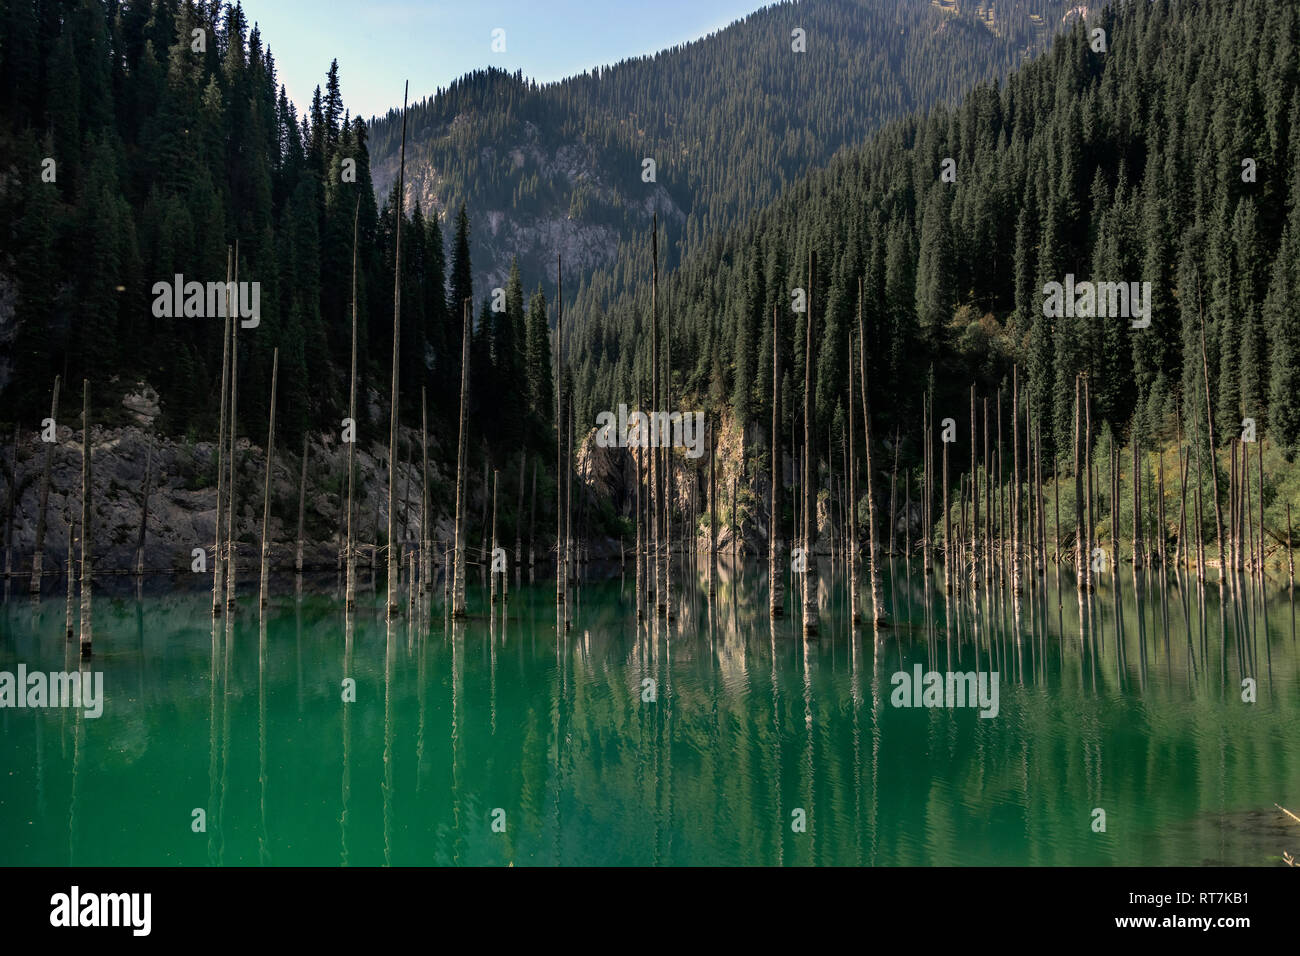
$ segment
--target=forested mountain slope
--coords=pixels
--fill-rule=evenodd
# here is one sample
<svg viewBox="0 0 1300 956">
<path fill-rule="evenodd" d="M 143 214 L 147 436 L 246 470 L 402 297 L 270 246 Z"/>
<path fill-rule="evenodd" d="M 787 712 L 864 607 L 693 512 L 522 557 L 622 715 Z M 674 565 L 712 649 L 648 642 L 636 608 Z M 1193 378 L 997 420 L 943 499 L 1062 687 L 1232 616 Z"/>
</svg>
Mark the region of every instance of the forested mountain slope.
<svg viewBox="0 0 1300 956">
<path fill-rule="evenodd" d="M 659 313 L 670 343 L 675 395 L 733 410 L 742 421 L 765 426 L 770 420 L 773 310 L 785 363 L 785 415 L 803 402 L 804 316 L 792 311 L 791 289 L 808 286 L 808 255 L 816 254 L 811 287 L 817 336 L 816 403 L 818 423 L 838 433 L 847 392 L 845 346 L 858 306 L 858 281 L 862 280 L 876 435 L 918 435 L 922 390 L 935 387 L 935 414 L 963 420 L 973 382 L 987 395 L 1020 364 L 1022 386 L 1044 423 L 1045 451 L 1069 450 L 1076 372 L 1089 375 L 1095 420 L 1161 438 L 1204 422 L 1202 322 L 1211 399 L 1220 441 L 1237 433 L 1246 417 L 1277 444 L 1294 449 L 1300 436 L 1300 163 L 1300 7 L 1261 0 L 1157 0 L 1114 5 L 1094 14 L 1001 86 L 981 85 L 956 106 L 888 125 L 862 149 L 852 150 L 785 191 L 780 199 L 661 280 Z M 628 263 L 641 284 L 629 294 L 584 297 L 574 309 L 585 316 L 565 345 L 574 366 L 581 422 L 634 397 L 648 375 L 649 262 Z M 1048 283 L 1075 281 L 1150 283 L 1150 327 L 1134 328 L 1129 318 L 1045 315 Z M 955 160 L 955 182 L 942 177 L 944 159 Z M 1096 52 L 1092 30 L 1105 30 L 1105 52 Z"/>
<path fill-rule="evenodd" d="M 571 280 L 614 263 L 620 242 L 639 242 L 654 210 L 667 231 L 666 262 L 674 261 L 678 239 L 692 246 L 769 202 L 783 187 L 824 164 L 841 145 L 860 142 L 881 123 L 945 100 L 954 102 L 979 80 L 991 80 L 1046 45 L 1076 4 L 1066 0 L 938 4 L 927 0 L 811 0 L 770 5 L 703 39 L 542 86 L 495 69 L 464 76 L 408 110 L 407 201 L 445 218 L 467 203 L 477 290 L 503 285 L 515 256 L 529 285 L 542 279 L 549 294 L 554 289 L 556 253 L 563 253 Z M 397 109 L 370 124 L 375 184 L 384 196 L 396 181 L 401 124 Z M 645 158 L 655 159 L 655 183 L 641 181 Z M 619 286 L 623 274 L 615 272 L 596 281 Z M 802 29 L 804 52 L 795 53 L 795 29 Z"/>
</svg>

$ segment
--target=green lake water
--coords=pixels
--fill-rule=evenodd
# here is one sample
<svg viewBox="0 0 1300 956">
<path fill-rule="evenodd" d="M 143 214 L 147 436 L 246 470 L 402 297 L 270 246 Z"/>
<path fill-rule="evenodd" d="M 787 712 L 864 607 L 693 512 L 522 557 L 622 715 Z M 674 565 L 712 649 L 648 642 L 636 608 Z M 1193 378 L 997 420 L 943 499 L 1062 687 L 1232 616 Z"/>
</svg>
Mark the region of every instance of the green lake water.
<svg viewBox="0 0 1300 956">
<path fill-rule="evenodd" d="M 581 586 L 570 631 L 557 635 L 554 580 L 512 586 L 507 608 L 493 616 L 482 581 L 471 579 L 469 621 L 444 620 L 440 585 L 417 616 L 387 625 L 373 589 L 347 624 L 335 579 L 284 580 L 263 618 L 251 593 L 213 626 L 208 593 L 167 591 L 165 580 L 140 599 L 126 582 L 96 593 L 93 669 L 105 675 L 102 717 L 69 708 L 0 708 L 0 863 L 55 865 L 761 865 L 1180 864 L 1278 865 L 1282 850 L 1300 851 L 1300 840 L 1273 804 L 1300 811 L 1300 666 L 1294 605 L 1282 581 L 1222 601 L 1211 571 L 1203 607 L 1194 580 L 1134 579 L 1128 567 L 1081 604 L 1070 577 L 1014 604 L 995 587 L 946 605 L 942 582 L 896 562 L 883 590 L 895 621 L 879 637 L 849 624 L 842 575 L 833 588 L 825 560 L 821 636 L 805 642 L 787 589 L 785 620 L 768 620 L 765 570 L 755 563 L 723 566 L 717 595 L 710 603 L 698 575 L 676 595 L 676 621 L 637 621 L 632 570 Z M 77 670 L 77 646 L 64 640 L 64 602 L 20 595 L 0 605 L 0 672 Z M 999 673 L 998 713 L 986 719 L 975 708 L 894 707 L 892 676 L 926 669 Z M 1242 677 L 1254 678 L 1255 703 L 1243 702 Z M 355 679 L 355 702 L 344 702 L 344 678 Z"/>
</svg>

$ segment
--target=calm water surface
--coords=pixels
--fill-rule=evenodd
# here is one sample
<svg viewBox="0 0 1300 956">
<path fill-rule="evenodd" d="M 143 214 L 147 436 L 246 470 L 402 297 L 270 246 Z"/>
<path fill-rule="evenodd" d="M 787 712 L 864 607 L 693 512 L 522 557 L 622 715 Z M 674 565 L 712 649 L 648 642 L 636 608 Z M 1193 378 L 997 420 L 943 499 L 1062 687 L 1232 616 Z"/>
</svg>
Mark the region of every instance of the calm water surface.
<svg viewBox="0 0 1300 956">
<path fill-rule="evenodd" d="M 582 586 L 571 631 L 557 638 L 553 580 L 513 587 L 505 614 L 490 615 L 486 589 L 470 587 L 471 619 L 454 625 L 443 618 L 440 587 L 419 621 L 387 625 L 371 591 L 347 626 L 335 581 L 286 581 L 262 620 L 252 595 L 213 627 L 207 593 L 96 596 L 94 668 L 104 673 L 105 707 L 97 720 L 71 709 L 0 709 L 0 863 L 49 865 L 810 864 L 868 865 L 1063 864 L 1273 864 L 1296 843 L 1273 804 L 1300 810 L 1300 670 L 1295 609 L 1282 581 L 1223 601 L 1212 579 L 1202 602 L 1194 580 L 1133 579 L 1130 567 L 1081 603 L 1070 577 L 1015 605 L 996 588 L 945 602 L 942 583 L 896 562 L 884 589 L 895 623 L 880 636 L 849 626 L 842 580 L 827 593 L 829 562 L 823 562 L 822 637 L 805 643 L 794 620 L 768 621 L 765 573 L 757 564 L 727 565 L 711 605 L 698 579 L 680 589 L 674 623 L 636 621 L 633 573 Z M 0 671 L 77 669 L 76 645 L 64 642 L 64 602 L 14 596 L 0 607 Z M 999 672 L 999 713 L 982 719 L 977 708 L 895 708 L 892 675 L 924 669 Z M 1242 702 L 1242 678 L 1254 679 L 1256 703 Z M 343 702 L 345 678 L 355 679 L 355 702 Z M 1105 811 L 1105 832 L 1092 829 L 1098 807 Z M 203 809 L 207 829 L 195 832 L 195 809 Z"/>
</svg>

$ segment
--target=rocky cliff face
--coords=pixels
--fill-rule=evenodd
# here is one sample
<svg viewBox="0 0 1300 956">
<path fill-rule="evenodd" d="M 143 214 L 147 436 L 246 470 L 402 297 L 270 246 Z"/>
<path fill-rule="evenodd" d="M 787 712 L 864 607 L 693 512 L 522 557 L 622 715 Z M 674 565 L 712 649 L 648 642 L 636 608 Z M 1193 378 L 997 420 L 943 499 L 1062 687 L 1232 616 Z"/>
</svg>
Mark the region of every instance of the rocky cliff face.
<svg viewBox="0 0 1300 956">
<path fill-rule="evenodd" d="M 628 156 L 618 169 L 610 168 L 588 144 L 574 141 L 548 145 L 532 122 L 522 121 L 511 126 L 507 135 L 480 149 L 471 161 L 475 168 L 492 170 L 503 182 L 494 191 L 471 191 L 466 209 L 471 223 L 471 255 L 476 295 L 507 284 L 512 260 L 517 257 L 526 290 L 544 280 L 549 294 L 557 280 L 556 257 L 560 254 L 571 280 L 614 263 L 621 239 L 634 229 L 648 229 L 653 213 L 663 222 L 684 223 L 685 215 L 662 185 L 642 183 L 634 158 Z M 418 203 L 426 216 L 438 214 L 449 251 L 455 213 L 461 197 L 438 160 L 454 152 L 457 143 L 472 135 L 473 117 L 463 114 L 421 142 L 408 144 L 405 200 L 408 210 Z M 376 192 L 381 201 L 393 187 L 398 171 L 397 157 L 385 157 L 371 169 Z M 635 183 L 635 199 L 629 187 Z"/>
<path fill-rule="evenodd" d="M 133 570 L 141 523 L 147 462 L 150 473 L 144 564 L 145 570 L 193 573 L 194 549 L 203 549 L 206 571 L 210 574 L 216 520 L 215 443 L 162 438 L 151 431 L 146 403 L 145 424 L 91 429 L 93 566 L 96 573 Z M 334 568 L 345 526 L 346 448 L 334 435 L 309 441 L 304 530 L 304 565 Z M 30 573 L 47 445 L 36 431 L 25 431 L 2 451 L 4 486 L 0 493 L 0 523 L 6 523 L 12 493 L 11 531 L 6 540 L 7 568 L 21 581 Z M 58 428 L 53 450 L 43 553 L 45 570 L 55 573 L 66 566 L 69 523 L 79 522 L 81 502 L 81 433 L 67 425 Z M 259 562 L 266 452 L 245 438 L 238 442 L 236 522 L 241 574 L 254 574 Z M 296 547 L 302 452 L 277 446 L 272 474 L 270 534 L 273 568 L 293 569 Z M 366 548 L 385 537 L 387 525 L 387 448 L 357 445 L 354 539 Z M 402 439 L 414 444 L 413 464 L 398 462 L 399 527 L 405 515 L 405 541 L 418 539 L 421 490 L 419 433 L 407 428 Z M 435 516 L 431 530 L 435 541 L 452 539 L 452 521 L 442 503 L 452 485 L 430 462 Z M 133 409 L 148 398 L 129 394 L 123 404 Z"/>
<path fill-rule="evenodd" d="M 745 555 L 766 557 L 770 530 L 770 467 L 765 441 L 760 435 L 743 433 L 730 418 L 725 418 L 718 429 L 715 474 L 718 526 L 717 544 L 720 552 L 737 552 Z M 641 449 L 601 447 L 595 440 L 597 432 L 594 428 L 581 439 L 576 455 L 576 475 L 598 500 L 609 503 L 617 515 L 629 519 L 634 518 L 636 495 L 636 461 Z M 673 480 L 673 510 L 678 517 L 698 513 L 694 531 L 695 547 L 704 552 L 709 546 L 708 447 L 699 459 L 688 458 L 677 448 L 670 457 Z M 832 538 L 828 500 L 822 498 L 817 506 L 818 535 L 817 552 L 829 554 Z M 594 555 L 618 555 L 618 541 L 612 539 L 590 542 Z M 787 456 L 783 461 L 787 495 L 801 485 Z M 784 534 L 788 548 L 790 529 L 787 522 Z M 633 546 L 634 537 L 624 542 L 629 549 Z"/>
</svg>

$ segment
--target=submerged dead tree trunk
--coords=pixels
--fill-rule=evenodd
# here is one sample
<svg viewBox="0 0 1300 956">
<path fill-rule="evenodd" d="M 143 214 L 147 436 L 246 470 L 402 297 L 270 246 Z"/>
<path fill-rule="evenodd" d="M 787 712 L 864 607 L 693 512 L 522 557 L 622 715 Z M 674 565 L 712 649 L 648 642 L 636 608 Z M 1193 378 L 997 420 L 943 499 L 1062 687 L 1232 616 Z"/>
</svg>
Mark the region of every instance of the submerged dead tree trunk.
<svg viewBox="0 0 1300 956">
<path fill-rule="evenodd" d="M 1291 506 L 1289 502 L 1287 504 L 1287 550 L 1288 566 L 1289 588 L 1294 591 L 1294 564 L 1293 547 Z"/>
<path fill-rule="evenodd" d="M 20 426 L 16 422 L 11 443 L 10 469 L 5 522 L 5 565 L 6 597 L 8 585 L 12 570 L 12 563 L 13 519 L 17 494 L 18 478 L 18 447 L 20 432 Z"/>
<path fill-rule="evenodd" d="M 33 595 L 40 595 L 46 520 L 53 451 L 57 442 L 57 423 L 60 383 L 60 376 L 56 375 L 53 387 L 50 421 L 50 426 L 54 431 L 53 440 L 45 441 L 42 433 L 42 440 L 46 445 L 45 459 L 40 487 L 35 544 L 32 562 L 32 572 L 30 590 Z"/>
<path fill-rule="evenodd" d="M 71 641 L 74 635 L 74 605 L 75 585 L 74 550 L 74 521 L 71 514 L 67 514 L 68 524 L 66 570 L 66 604 L 65 615 L 66 640 Z"/>
<path fill-rule="evenodd" d="M 498 526 L 497 522 L 498 514 L 497 508 L 498 504 L 499 469 L 493 469 L 491 521 L 491 552 L 488 565 L 490 580 L 490 601 L 494 606 L 500 598 L 500 594 L 497 576 L 496 559 L 498 544 Z"/>
<path fill-rule="evenodd" d="M 635 576 L 635 597 L 638 620 L 643 616 L 645 596 L 644 585 L 644 563 L 643 559 L 645 522 L 643 505 L 644 459 L 643 437 L 641 433 L 641 426 L 639 422 L 633 426 L 637 436 L 631 443 L 635 475 L 634 498 L 636 539 L 634 568 Z M 638 411 L 644 407 L 643 396 L 638 395 L 637 400 Z"/>
<path fill-rule="evenodd" d="M 1012 485 L 1010 494 L 1011 530 L 1012 539 L 1011 554 L 1011 585 L 1013 594 L 1018 594 L 1022 591 L 1021 580 L 1021 549 L 1022 527 L 1020 516 L 1020 447 L 1018 365 L 1013 365 L 1012 411 L 1011 418 L 1013 445 Z"/>
<path fill-rule="evenodd" d="M 673 547 L 672 517 L 671 512 L 675 500 L 674 481 L 674 465 L 671 435 L 667 435 L 661 444 L 665 465 L 665 505 L 663 517 L 664 521 L 664 587 L 666 614 L 668 621 L 675 621 L 675 610 L 672 598 L 671 555 Z M 664 337 L 665 369 L 663 408 L 666 413 L 671 414 L 672 404 L 672 325 L 670 317 L 666 317 L 666 333 Z M 657 231 L 654 245 L 657 250 Z M 656 283 L 657 287 L 657 260 L 656 256 Z"/>
<path fill-rule="evenodd" d="M 83 435 L 82 450 L 81 539 L 81 579 L 80 656 L 88 659 L 92 654 L 92 570 L 91 566 L 92 516 L 91 500 L 92 484 L 89 402 L 89 379 L 83 379 Z"/>
<path fill-rule="evenodd" d="M 266 458 L 261 544 L 260 591 L 260 605 L 264 607 L 268 605 L 269 597 L 270 544 L 269 539 L 269 529 L 275 424 L 275 418 L 278 378 L 278 346 L 273 351 L 273 364 Z"/>
<path fill-rule="evenodd" d="M 865 327 L 862 310 L 862 282 L 859 278 L 859 367 L 864 436 L 864 459 L 866 478 L 866 493 L 868 505 L 868 550 L 869 560 L 868 571 L 872 602 L 873 624 L 878 627 L 888 623 L 879 571 L 879 547 L 875 509 L 874 481 L 871 451 L 871 425 L 868 389 L 869 383 L 866 362 L 867 353 Z M 850 500 L 851 518 L 854 535 L 851 545 L 856 550 L 856 495 L 855 486 L 851 485 L 854 490 Z"/>
<path fill-rule="evenodd" d="M 518 499 L 515 522 L 516 526 L 516 532 L 514 550 L 508 563 L 515 565 L 518 570 L 522 570 L 522 541 L 523 513 L 525 490 L 525 481 L 527 458 L 527 450 L 521 454 L 520 461 Z M 427 482 L 427 449 L 426 451 L 426 484 Z"/>
<path fill-rule="evenodd" d="M 535 552 L 536 506 L 537 474 L 538 461 L 535 457 L 533 463 L 530 498 L 530 514 L 528 544 L 528 564 L 530 572 L 530 582 L 534 566 Z"/>
<path fill-rule="evenodd" d="M 297 534 L 295 554 L 295 572 L 299 574 L 303 572 L 305 504 L 309 451 L 308 436 L 304 433 L 301 471 Z"/>
<path fill-rule="evenodd" d="M 348 420 L 345 424 L 344 436 L 348 443 L 347 458 L 347 501 L 345 560 L 346 571 L 345 610 L 350 611 L 355 608 L 356 589 L 355 584 L 355 558 L 353 524 L 354 502 L 356 422 L 357 348 L 357 271 L 359 208 L 359 198 L 354 211 L 354 232 L 352 266 L 351 339 L 351 365 Z"/>
<path fill-rule="evenodd" d="M 861 614 L 858 602 L 856 503 L 854 473 L 856 469 L 856 455 L 854 429 L 854 375 L 853 336 L 851 330 L 848 335 L 847 351 L 848 359 L 848 452 L 845 464 L 848 504 L 848 540 L 846 552 L 850 618 L 853 625 L 861 624 Z M 861 283 L 859 279 L 859 320 L 861 320 Z"/>
<path fill-rule="evenodd" d="M 559 291 L 557 295 L 556 356 L 556 477 L 556 534 L 555 538 L 556 560 L 556 594 L 557 608 L 563 605 L 567 598 L 567 570 L 565 566 L 564 537 L 565 528 L 564 521 L 564 435 L 563 340 L 562 299 L 562 258 L 557 254 L 557 277 Z"/>
<path fill-rule="evenodd" d="M 399 545 L 396 534 L 396 456 L 398 452 L 398 417 L 401 290 L 401 230 L 404 202 L 404 162 L 407 97 L 409 90 L 409 80 L 404 90 L 403 119 L 400 149 L 395 224 L 395 265 L 392 352 L 390 423 L 388 459 L 388 514 L 387 537 L 388 554 L 387 611 L 390 618 L 400 613 L 398 586 L 399 566 Z"/>
<path fill-rule="evenodd" d="M 804 460 L 803 517 L 805 572 L 803 633 L 805 637 L 816 637 L 819 629 L 819 602 L 815 547 L 817 522 L 816 509 L 816 484 L 817 474 L 815 444 L 814 374 L 815 316 L 813 305 L 813 253 L 809 253 L 806 328 L 804 394 Z"/>
<path fill-rule="evenodd" d="M 777 618 L 783 616 L 784 604 L 783 581 L 783 561 L 781 535 L 783 504 L 783 477 L 781 453 L 781 376 L 778 313 L 774 304 L 772 325 L 773 377 L 771 441 L 771 493 L 769 539 L 769 559 L 770 617 Z M 709 471 L 712 478 L 712 457 Z"/>
<path fill-rule="evenodd" d="M 1216 528 L 1216 541 L 1220 555 L 1220 582 L 1226 569 L 1224 561 L 1223 524 L 1219 501 L 1219 492 L 1217 476 L 1217 458 L 1213 422 L 1212 400 L 1209 381 L 1208 361 L 1205 332 L 1205 321 L 1200 296 L 1199 269 L 1196 278 L 1196 289 L 1200 322 L 1200 338 L 1203 378 L 1206 400 L 1205 410 L 1209 445 L 1209 462 L 1212 481 L 1212 490 L 1214 501 Z M 1199 486 L 1199 461 L 1198 463 L 1198 488 Z"/>
<path fill-rule="evenodd" d="M 1081 387 L 1080 376 L 1076 374 L 1075 383 L 1073 435 L 1073 470 L 1074 490 L 1076 573 L 1076 591 L 1087 591 L 1086 570 L 1089 555 L 1085 551 L 1086 546 L 1083 528 L 1083 487 L 1081 467 L 1082 463 L 1080 428 L 1080 405 Z"/>
<path fill-rule="evenodd" d="M 1262 583 L 1265 577 L 1265 544 L 1263 472 L 1262 449 L 1262 438 L 1257 445 L 1257 485 L 1259 512 L 1259 534 L 1258 541 L 1259 545 L 1257 571 Z"/>
<path fill-rule="evenodd" d="M 708 588 L 710 596 L 716 594 L 717 580 L 717 527 L 718 521 L 716 501 L 716 470 L 717 448 L 716 423 L 710 421 L 709 428 L 711 453 L 709 479 L 710 528 Z"/>
<path fill-rule="evenodd" d="M 652 483 L 654 487 L 653 506 L 653 567 L 656 614 L 667 616 L 667 600 L 665 563 L 661 549 L 669 547 L 665 537 L 667 504 L 666 497 L 667 480 L 665 474 L 666 458 L 662 453 L 663 436 L 659 434 L 661 418 L 659 414 L 663 397 L 658 343 L 659 335 L 657 312 L 658 245 L 657 212 L 652 217 L 651 351 L 651 423 Z"/>
<path fill-rule="evenodd" d="M 231 323 L 231 354 L 228 486 L 226 541 L 227 555 L 225 569 L 226 601 L 228 609 L 234 609 L 236 594 L 236 548 L 235 531 L 237 462 L 236 458 L 237 422 L 237 373 L 238 363 L 237 334 L 240 322 L 234 319 Z M 234 253 L 234 281 L 238 282 L 238 243 L 236 243 Z"/>
<path fill-rule="evenodd" d="M 465 474 L 467 443 L 467 404 L 469 381 L 470 299 L 465 299 L 462 305 L 463 313 L 463 327 L 456 480 L 454 543 L 454 561 L 451 617 L 462 618 L 466 615 L 465 592 L 465 535 L 464 522 L 466 506 L 465 495 Z"/>
<path fill-rule="evenodd" d="M 219 429 L 216 448 L 217 476 L 217 501 L 213 557 L 213 587 L 212 616 L 220 616 L 222 608 L 223 588 L 222 519 L 223 515 L 225 474 L 223 459 L 224 455 L 229 384 L 232 309 L 230 300 L 232 259 L 231 251 L 228 246 L 228 257 L 225 318 L 223 345 Z"/>
<path fill-rule="evenodd" d="M 136 549 L 135 571 L 137 575 L 142 575 L 144 571 L 144 552 L 147 529 L 149 501 L 151 490 L 153 440 L 151 436 L 147 450 L 145 474 L 141 510 L 141 516 Z"/>
</svg>

